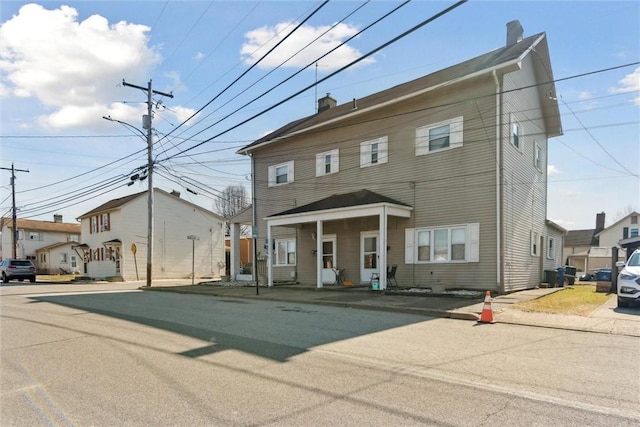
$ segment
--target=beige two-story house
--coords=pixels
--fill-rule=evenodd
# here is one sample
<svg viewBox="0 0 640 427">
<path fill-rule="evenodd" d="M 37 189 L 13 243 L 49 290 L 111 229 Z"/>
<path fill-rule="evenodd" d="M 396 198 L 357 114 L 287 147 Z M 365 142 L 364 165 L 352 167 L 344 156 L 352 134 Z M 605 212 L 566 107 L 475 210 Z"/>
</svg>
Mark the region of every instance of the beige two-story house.
<svg viewBox="0 0 640 427">
<path fill-rule="evenodd" d="M 154 192 L 154 218 L 152 279 L 172 279 L 189 278 L 193 275 L 198 278 L 212 278 L 224 275 L 225 259 L 223 217 L 181 198 L 178 192 L 169 193 L 155 187 Z M 82 231 L 82 244 L 74 247 L 82 257 L 82 273 L 91 278 L 118 281 L 146 280 L 148 213 L 147 191 L 108 201 L 80 216 Z"/>
<path fill-rule="evenodd" d="M 321 287 L 334 283 L 337 270 L 348 284 L 366 284 L 379 275 L 380 289 L 386 289 L 386 268 L 397 266 L 395 278 L 399 286 L 444 289 L 469 289 L 505 292 L 538 286 L 545 270 L 561 265 L 563 230 L 546 222 L 548 139 L 562 134 L 546 34 L 542 33 L 525 38 L 519 21 L 507 23 L 507 43 L 501 48 L 398 86 L 339 105 L 329 94 L 318 102 L 318 114 L 296 120 L 237 151 L 252 158 L 256 227 L 253 232 L 258 242 L 258 256 L 267 257 L 268 284 L 292 280 Z"/>
</svg>

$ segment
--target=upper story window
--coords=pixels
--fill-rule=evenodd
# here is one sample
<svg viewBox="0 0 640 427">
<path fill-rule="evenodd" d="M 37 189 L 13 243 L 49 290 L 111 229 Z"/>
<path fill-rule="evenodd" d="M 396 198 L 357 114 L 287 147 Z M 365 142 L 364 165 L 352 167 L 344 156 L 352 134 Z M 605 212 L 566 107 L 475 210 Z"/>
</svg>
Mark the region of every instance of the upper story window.
<svg viewBox="0 0 640 427">
<path fill-rule="evenodd" d="M 316 177 L 336 173 L 339 171 L 339 150 L 335 149 L 327 152 L 316 154 Z"/>
<path fill-rule="evenodd" d="M 282 185 L 293 182 L 294 180 L 294 164 L 293 160 L 288 162 L 271 166 L 269 166 L 268 173 L 268 186 L 270 187 Z"/>
<path fill-rule="evenodd" d="M 385 136 L 374 140 L 362 142 L 360 145 L 360 167 L 366 167 L 380 164 L 387 163 L 388 159 L 388 137 Z"/>
<path fill-rule="evenodd" d="M 36 232 L 28 232 L 28 236 L 27 239 L 30 240 L 35 240 L 37 241 L 42 240 L 42 237 L 40 233 Z"/>
<path fill-rule="evenodd" d="M 98 217 L 96 216 L 94 216 L 90 218 L 90 233 L 93 233 L 98 232 Z"/>
<path fill-rule="evenodd" d="M 101 215 L 100 220 L 100 230 L 102 231 L 106 231 L 110 230 L 110 215 L 109 213 L 105 213 Z"/>
<path fill-rule="evenodd" d="M 630 223 L 633 224 L 638 224 L 638 216 L 636 215 L 632 215 L 630 218 Z"/>
<path fill-rule="evenodd" d="M 514 146 L 520 150 L 522 150 L 522 127 L 520 123 L 516 121 L 513 116 L 511 119 L 511 142 Z"/>
<path fill-rule="evenodd" d="M 416 129 L 416 134 L 415 151 L 416 155 L 423 155 L 435 151 L 462 146 L 463 142 L 463 117 L 461 116 L 453 119 L 421 127 Z"/>
<path fill-rule="evenodd" d="M 542 150 L 540 146 L 536 142 L 534 150 L 534 166 L 540 171 L 544 170 L 543 169 L 542 164 L 543 163 L 542 158 Z"/>
</svg>

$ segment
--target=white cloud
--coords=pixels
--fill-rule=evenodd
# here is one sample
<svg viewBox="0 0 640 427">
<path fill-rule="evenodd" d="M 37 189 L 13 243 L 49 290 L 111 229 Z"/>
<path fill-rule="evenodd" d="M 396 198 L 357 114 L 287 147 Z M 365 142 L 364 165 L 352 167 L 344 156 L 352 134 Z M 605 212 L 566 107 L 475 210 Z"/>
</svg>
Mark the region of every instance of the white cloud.
<svg viewBox="0 0 640 427">
<path fill-rule="evenodd" d="M 561 171 L 554 165 L 548 165 L 547 168 L 547 176 L 553 176 L 561 174 Z"/>
<path fill-rule="evenodd" d="M 323 26 L 315 27 L 308 25 L 303 25 L 259 64 L 260 68 L 274 68 L 293 55 L 297 55 L 282 66 L 287 67 L 302 67 L 312 63 L 315 59 L 336 47 L 345 40 L 358 32 L 358 28 L 345 24 L 339 24 L 325 34 L 321 36 L 331 26 Z M 248 64 L 253 64 L 288 34 L 298 24 L 293 22 L 282 22 L 270 27 L 266 26 L 245 33 L 246 42 L 241 46 L 241 56 L 243 61 Z M 359 51 L 347 45 L 343 45 L 319 61 L 324 71 L 331 71 L 337 69 L 351 62 L 362 55 Z M 367 58 L 358 64 L 359 66 L 375 62 L 373 58 Z M 296 53 L 303 48 L 302 52 Z M 318 40 L 314 41 L 319 36 Z"/>
<path fill-rule="evenodd" d="M 194 57 L 194 59 L 199 60 L 203 59 L 206 56 L 201 52 L 197 52 Z"/>
<path fill-rule="evenodd" d="M 116 95 L 116 87 L 124 75 L 135 82 L 145 79 L 150 69 L 160 61 L 160 55 L 151 47 L 147 46 L 149 27 L 125 22 L 111 24 L 102 16 L 94 15 L 81 22 L 77 22 L 78 12 L 73 8 L 66 5 L 52 11 L 36 4 L 29 4 L 22 7 L 17 15 L 0 26 L 0 39 L 4 40 L 0 48 L 0 71 L 8 91 L 15 97 L 34 97 L 53 112 L 40 118 L 39 123 L 54 128 L 82 127 L 100 122 L 114 96 L 120 98 L 126 96 L 126 92 Z"/>
<path fill-rule="evenodd" d="M 619 86 L 617 87 L 610 88 L 610 92 L 615 94 L 626 93 L 640 92 L 640 67 L 637 67 L 632 73 L 628 74 L 619 81 Z M 634 104 L 640 105 L 640 95 L 634 99 Z"/>
<path fill-rule="evenodd" d="M 593 97 L 590 91 L 582 91 L 578 93 L 578 99 L 583 100 L 588 100 L 592 98 Z"/>
</svg>

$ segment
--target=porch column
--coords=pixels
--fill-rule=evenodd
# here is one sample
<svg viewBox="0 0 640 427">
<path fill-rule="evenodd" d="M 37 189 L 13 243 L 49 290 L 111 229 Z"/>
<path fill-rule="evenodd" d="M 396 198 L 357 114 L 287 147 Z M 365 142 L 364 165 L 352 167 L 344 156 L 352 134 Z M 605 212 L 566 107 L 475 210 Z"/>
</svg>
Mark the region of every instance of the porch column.
<svg viewBox="0 0 640 427">
<path fill-rule="evenodd" d="M 380 244 L 379 253 L 379 265 L 378 269 L 379 271 L 380 289 L 384 291 L 387 287 L 387 255 L 387 209 L 384 205 L 379 216 L 379 229 L 380 239 L 379 246 Z"/>
<path fill-rule="evenodd" d="M 316 224 L 317 229 L 316 234 L 316 259 L 317 281 L 317 288 L 323 288 L 323 278 L 322 274 L 323 270 L 323 222 L 319 219 Z"/>
<path fill-rule="evenodd" d="M 240 223 L 231 223 L 230 226 L 230 273 L 232 280 L 236 280 L 236 276 L 239 272 L 240 256 Z"/>
<path fill-rule="evenodd" d="M 271 225 L 267 222 L 267 247 L 265 251 L 266 255 L 267 255 L 266 259 L 267 265 L 267 274 L 268 278 L 267 282 L 269 287 L 273 287 L 273 258 L 274 254 L 272 246 L 271 233 Z"/>
</svg>

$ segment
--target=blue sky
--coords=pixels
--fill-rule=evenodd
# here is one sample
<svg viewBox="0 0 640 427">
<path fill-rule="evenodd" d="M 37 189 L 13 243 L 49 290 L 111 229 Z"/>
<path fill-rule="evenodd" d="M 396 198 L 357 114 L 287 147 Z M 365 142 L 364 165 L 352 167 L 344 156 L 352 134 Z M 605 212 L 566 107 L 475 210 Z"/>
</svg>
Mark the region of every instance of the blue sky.
<svg viewBox="0 0 640 427">
<path fill-rule="evenodd" d="M 320 56 L 402 3 L 394 1 L 333 1 L 324 6 L 277 49 L 233 84 L 268 48 L 306 18 L 321 2 L 297 1 L 42 1 L 38 3 L 5 1 L 0 5 L 0 167 L 30 170 L 16 173 L 18 217 L 49 220 L 61 213 L 67 223 L 106 200 L 145 190 L 146 182 L 126 186 L 129 176 L 146 163 L 146 142 L 141 135 L 146 93 L 122 85 L 122 81 L 145 87 L 151 78 L 154 90 L 173 93 L 173 98 L 154 96 L 155 157 L 162 161 L 154 176 L 155 187 L 180 191 L 184 198 L 212 210 L 219 191 L 232 184 L 250 188 L 250 161 L 235 150 L 288 122 L 315 112 L 316 98 L 328 92 L 342 104 L 499 48 L 505 43 L 507 21 L 519 19 L 527 36 L 546 31 L 562 116 L 564 135 L 549 141 L 548 218 L 570 230 L 594 228 L 596 212 L 605 212 L 608 226 L 630 209 L 640 210 L 640 3 L 636 1 L 471 1 L 302 94 L 237 128 L 229 129 L 272 106 L 442 10 L 455 1 L 413 1 L 306 70 Z M 1 170 L 0 210 L 3 217 L 11 214 L 10 171 Z M 337 22 L 337 26 L 295 57 L 285 61 Z M 254 99 L 298 71 L 298 75 L 251 103 Z M 123 121 L 138 129 L 102 119 L 104 115 Z M 181 155 L 176 154 L 205 140 L 210 140 Z"/>
</svg>

